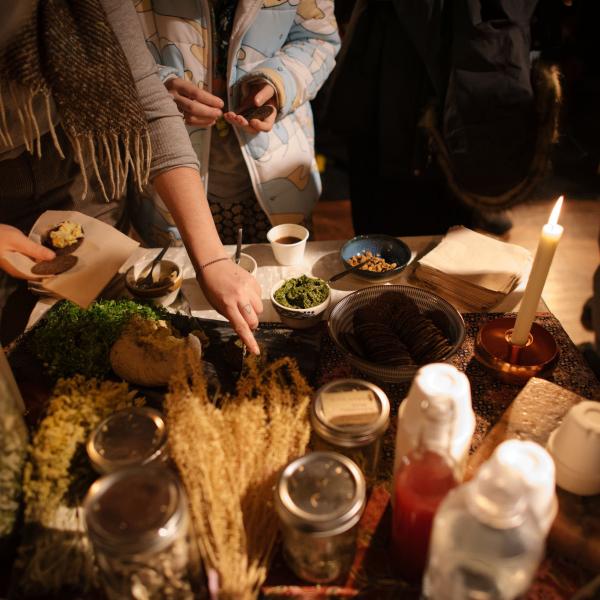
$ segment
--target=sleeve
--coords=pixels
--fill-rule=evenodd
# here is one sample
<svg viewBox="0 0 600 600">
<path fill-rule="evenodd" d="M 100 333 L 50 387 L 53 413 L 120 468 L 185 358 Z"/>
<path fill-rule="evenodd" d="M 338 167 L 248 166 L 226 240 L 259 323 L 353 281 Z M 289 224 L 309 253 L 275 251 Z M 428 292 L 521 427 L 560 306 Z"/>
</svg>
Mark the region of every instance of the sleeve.
<svg viewBox="0 0 600 600">
<path fill-rule="evenodd" d="M 341 45 L 334 13 L 334 0 L 301 0 L 297 7 L 295 19 L 284 44 L 276 54 L 259 64 L 244 79 L 248 81 L 258 78 L 263 78 L 269 81 L 275 88 L 280 109 L 280 116 L 284 116 L 306 102 L 313 99 L 335 66 L 335 57 Z"/>
<path fill-rule="evenodd" d="M 178 167 L 185 166 L 199 168 L 197 156 L 193 149 L 181 115 L 158 75 L 157 65 L 147 48 L 133 4 L 128 0 L 101 0 L 109 22 L 127 58 L 148 123 L 152 148 L 151 179 L 162 172 Z"/>
</svg>

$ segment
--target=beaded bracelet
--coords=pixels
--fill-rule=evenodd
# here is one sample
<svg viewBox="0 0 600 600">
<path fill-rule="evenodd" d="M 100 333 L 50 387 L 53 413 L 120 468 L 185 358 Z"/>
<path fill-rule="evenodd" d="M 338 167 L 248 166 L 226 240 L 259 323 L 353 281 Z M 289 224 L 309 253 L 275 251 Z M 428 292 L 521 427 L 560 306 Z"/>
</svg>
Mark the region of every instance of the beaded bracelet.
<svg viewBox="0 0 600 600">
<path fill-rule="evenodd" d="M 207 262 L 201 265 L 199 265 L 199 270 L 201 271 L 205 269 L 206 267 L 211 265 L 215 263 L 227 260 L 231 260 L 230 259 L 229 257 L 220 257 Z"/>
</svg>

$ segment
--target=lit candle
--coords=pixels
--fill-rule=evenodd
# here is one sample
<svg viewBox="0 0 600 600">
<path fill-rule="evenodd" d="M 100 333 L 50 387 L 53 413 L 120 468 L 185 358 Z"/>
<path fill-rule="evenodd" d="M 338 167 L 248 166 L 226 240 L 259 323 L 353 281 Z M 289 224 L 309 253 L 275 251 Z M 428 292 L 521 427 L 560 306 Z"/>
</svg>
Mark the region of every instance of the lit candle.
<svg viewBox="0 0 600 600">
<path fill-rule="evenodd" d="M 563 233 L 563 227 L 557 223 L 563 200 L 562 195 L 556 203 L 553 209 L 548 222 L 543 227 L 539 240 L 538 245 L 526 288 L 517 317 L 514 330 L 511 336 L 511 343 L 517 346 L 524 346 L 527 342 L 529 334 L 546 279 L 554 256 L 555 251 Z"/>
</svg>

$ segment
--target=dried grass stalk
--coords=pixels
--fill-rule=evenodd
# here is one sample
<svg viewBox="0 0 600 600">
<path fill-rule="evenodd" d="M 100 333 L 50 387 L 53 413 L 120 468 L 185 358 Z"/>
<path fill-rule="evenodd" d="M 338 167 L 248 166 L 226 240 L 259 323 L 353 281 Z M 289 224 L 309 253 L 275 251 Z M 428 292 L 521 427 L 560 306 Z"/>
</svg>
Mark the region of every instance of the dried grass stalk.
<svg viewBox="0 0 600 600">
<path fill-rule="evenodd" d="M 286 464 L 304 453 L 309 440 L 310 429 L 307 414 L 311 391 L 293 359 L 283 358 L 267 365 L 250 357 L 234 397 L 225 397 L 218 407 L 209 400 L 201 363 L 191 364 L 190 355 L 184 355 L 165 402 L 171 452 L 187 491 L 199 550 L 206 566 L 219 574 L 219 599 L 249 600 L 257 597 L 265 578 L 277 535 L 277 521 L 273 505 L 273 488 L 280 471 Z M 190 380 L 185 374 L 192 372 Z"/>
</svg>

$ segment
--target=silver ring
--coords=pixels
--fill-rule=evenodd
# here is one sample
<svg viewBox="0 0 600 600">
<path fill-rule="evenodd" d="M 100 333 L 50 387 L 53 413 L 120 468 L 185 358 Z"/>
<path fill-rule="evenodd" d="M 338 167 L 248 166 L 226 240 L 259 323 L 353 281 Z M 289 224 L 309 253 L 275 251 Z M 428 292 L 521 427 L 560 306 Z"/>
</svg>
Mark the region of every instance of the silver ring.
<svg viewBox="0 0 600 600">
<path fill-rule="evenodd" d="M 252 312 L 252 307 L 250 303 L 247 303 L 242 307 L 246 314 L 250 315 Z"/>
</svg>

